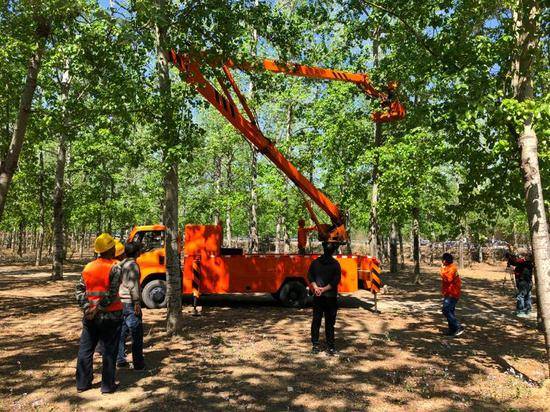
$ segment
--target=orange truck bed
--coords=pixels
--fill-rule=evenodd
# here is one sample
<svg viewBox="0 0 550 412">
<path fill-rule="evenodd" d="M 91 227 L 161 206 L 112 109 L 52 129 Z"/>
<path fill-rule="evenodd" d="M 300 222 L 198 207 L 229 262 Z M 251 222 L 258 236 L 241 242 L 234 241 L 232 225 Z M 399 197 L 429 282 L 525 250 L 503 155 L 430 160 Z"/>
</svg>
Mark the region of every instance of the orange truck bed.
<svg viewBox="0 0 550 412">
<path fill-rule="evenodd" d="M 198 295 L 205 294 L 247 293 L 269 293 L 288 306 L 302 306 L 307 296 L 307 276 L 309 265 L 319 254 L 304 255 L 290 254 L 243 254 L 241 249 L 225 249 L 221 248 L 222 230 L 221 225 L 185 225 L 185 239 L 181 261 L 182 271 L 182 293 Z M 165 305 L 165 279 L 164 226 L 160 225 L 135 227 L 129 236 L 127 241 L 138 243 L 144 251 L 137 260 L 141 270 L 142 298 L 147 307 L 161 307 Z M 374 258 L 356 255 L 335 255 L 342 268 L 342 279 L 339 285 L 339 292 L 354 292 L 361 288 L 377 292 L 380 286 L 378 261 Z"/>
</svg>

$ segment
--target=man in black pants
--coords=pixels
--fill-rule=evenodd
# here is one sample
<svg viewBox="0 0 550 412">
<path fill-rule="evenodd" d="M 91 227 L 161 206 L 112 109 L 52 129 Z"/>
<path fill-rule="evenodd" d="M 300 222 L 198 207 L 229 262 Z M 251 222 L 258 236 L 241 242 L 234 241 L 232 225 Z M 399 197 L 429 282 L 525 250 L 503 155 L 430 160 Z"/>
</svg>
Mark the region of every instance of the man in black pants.
<svg viewBox="0 0 550 412">
<path fill-rule="evenodd" d="M 311 263 L 308 273 L 308 279 L 310 283 L 310 287 L 314 294 L 313 303 L 313 317 L 311 327 L 312 353 L 319 353 L 319 332 L 323 315 L 325 318 L 325 329 L 327 349 L 328 354 L 332 356 L 336 353 L 334 342 L 334 327 L 336 319 L 337 309 L 337 290 L 341 277 L 341 268 L 339 263 L 332 256 L 338 247 L 337 243 L 322 242 L 324 253 Z"/>
</svg>

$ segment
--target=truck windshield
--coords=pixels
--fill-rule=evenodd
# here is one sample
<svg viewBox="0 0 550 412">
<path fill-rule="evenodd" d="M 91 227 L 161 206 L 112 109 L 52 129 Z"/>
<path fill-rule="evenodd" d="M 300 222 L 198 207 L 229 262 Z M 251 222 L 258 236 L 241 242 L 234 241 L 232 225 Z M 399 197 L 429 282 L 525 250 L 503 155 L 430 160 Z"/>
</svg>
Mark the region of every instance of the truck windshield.
<svg viewBox="0 0 550 412">
<path fill-rule="evenodd" d="M 134 238 L 134 242 L 140 246 L 140 251 L 143 253 L 155 249 L 164 247 L 164 231 L 151 231 L 147 232 L 138 232 Z"/>
</svg>

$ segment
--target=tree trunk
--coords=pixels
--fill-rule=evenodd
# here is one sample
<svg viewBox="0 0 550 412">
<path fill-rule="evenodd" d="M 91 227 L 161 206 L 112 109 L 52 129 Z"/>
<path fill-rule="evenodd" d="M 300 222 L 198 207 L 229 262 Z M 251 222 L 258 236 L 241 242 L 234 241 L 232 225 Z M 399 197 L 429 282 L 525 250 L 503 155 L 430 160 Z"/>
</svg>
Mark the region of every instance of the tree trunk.
<svg viewBox="0 0 550 412">
<path fill-rule="evenodd" d="M 285 254 L 289 254 L 290 252 L 290 238 L 288 233 L 288 229 L 285 216 L 283 216 L 283 224 L 282 222 L 283 230 L 283 253 Z"/>
<path fill-rule="evenodd" d="M 226 241 L 227 247 L 231 248 L 232 246 L 232 234 L 231 219 L 231 215 L 229 207 L 226 212 L 226 221 L 225 225 Z"/>
<path fill-rule="evenodd" d="M 249 231 L 249 238 L 248 253 L 257 253 L 259 250 L 259 241 L 258 228 L 257 213 L 258 201 L 256 189 L 257 187 L 257 178 L 258 168 L 257 164 L 258 158 L 258 151 L 250 144 L 251 152 L 251 172 L 250 195 L 250 200 L 251 204 L 250 208 Z M 258 34 L 256 29 L 253 29 L 252 36 L 253 40 L 251 53 L 254 57 L 256 54 L 256 49 L 258 41 Z M 249 86 L 249 99 L 251 100 L 254 98 L 255 86 L 253 81 L 251 79 Z M 255 6 L 259 7 L 259 0 L 255 0 Z"/>
<path fill-rule="evenodd" d="M 113 216 L 112 209 L 108 207 L 107 212 L 108 219 L 107 222 L 107 232 L 110 234 L 114 233 L 113 232 L 113 225 L 112 227 Z M 115 191 L 114 179 L 109 173 L 108 177 L 110 190 L 109 193 L 109 199 L 112 203 L 115 195 L 114 191 Z"/>
<path fill-rule="evenodd" d="M 32 102 L 37 84 L 37 78 L 47 38 L 50 32 L 50 25 L 43 17 L 37 17 L 36 21 L 37 25 L 36 33 L 37 35 L 37 42 L 35 50 L 29 59 L 25 86 L 21 94 L 20 102 L 15 126 L 8 151 L 4 159 L 0 163 L 0 220 L 1 222 L 9 188 L 16 169 L 24 140 L 27 126 L 31 111 Z"/>
<path fill-rule="evenodd" d="M 167 333 L 172 335 L 179 332 L 183 322 L 181 302 L 181 276 L 177 241 L 178 235 L 178 164 L 177 159 L 173 159 L 167 150 L 164 154 L 163 162 L 166 169 L 164 180 L 165 191 L 164 202 L 163 222 L 166 228 L 165 248 L 166 252 L 167 316 Z M 157 0 L 158 12 L 157 19 L 155 23 L 155 45 L 157 57 L 157 67 L 159 83 L 161 119 L 160 129 L 163 142 L 167 148 L 173 147 L 177 142 L 174 123 L 171 90 L 171 84 L 169 74 L 169 64 L 163 52 L 167 47 L 167 38 L 168 18 L 165 0 Z"/>
<path fill-rule="evenodd" d="M 379 226 L 377 210 L 379 197 L 378 187 L 379 169 L 379 160 L 378 149 L 382 144 L 382 127 L 381 123 L 375 123 L 374 128 L 374 139 L 375 155 L 373 164 L 372 179 L 372 186 L 370 212 L 369 223 L 369 231 L 368 240 L 370 255 L 376 257 L 378 256 L 379 252 L 378 248 L 379 230 Z M 374 67 L 379 68 L 379 29 L 376 29 L 373 38 L 373 52 Z"/>
<path fill-rule="evenodd" d="M 517 133 L 514 124 L 509 128 L 517 139 L 520 155 L 520 165 L 524 186 L 526 208 L 529 225 L 533 257 L 536 269 L 535 273 L 542 321 L 544 328 L 548 370 L 550 375 L 550 239 L 547 218 L 544 204 L 538 158 L 538 145 L 537 136 L 533 127 L 532 115 L 528 115 L 525 119 L 521 131 Z M 515 39 L 515 55 L 512 64 L 512 89 L 515 97 L 520 103 L 533 98 L 532 72 L 538 44 L 538 30 L 537 23 L 540 13 L 540 4 L 535 0 L 518 1 L 513 12 Z"/>
<path fill-rule="evenodd" d="M 480 242 L 479 249 L 479 263 L 483 263 L 483 248 L 481 243 Z"/>
<path fill-rule="evenodd" d="M 215 207 L 213 218 L 214 225 L 220 225 L 220 209 L 219 209 L 221 190 L 221 185 L 222 165 L 222 161 L 221 156 L 216 156 L 214 160 L 214 178 L 215 192 L 216 198 L 214 203 Z"/>
<path fill-rule="evenodd" d="M 178 165 L 176 161 L 170 166 L 165 178 L 165 205 L 163 219 L 164 225 L 166 225 L 166 236 L 165 240 L 166 252 L 167 288 L 168 302 L 167 325 L 167 332 L 173 334 L 177 333 L 181 329 L 181 325 L 183 321 L 181 302 L 181 273 L 178 246 Z"/>
<path fill-rule="evenodd" d="M 421 274 L 420 271 L 420 256 L 419 233 L 419 209 L 415 206 L 412 211 L 413 219 L 412 231 L 413 239 L 413 251 L 414 273 L 414 284 L 423 284 L 420 279 Z"/>
<path fill-rule="evenodd" d="M 259 249 L 258 222 L 257 224 L 257 204 L 258 202 L 256 190 L 257 182 L 257 151 L 251 147 L 251 171 L 250 194 L 250 203 L 251 201 L 250 210 L 249 228 L 249 232 L 248 253 L 257 253 Z"/>
<path fill-rule="evenodd" d="M 42 264 L 42 256 L 44 243 L 45 217 L 44 180 L 44 153 L 41 148 L 39 155 L 39 226 L 40 224 L 38 235 L 37 245 L 35 259 L 35 266 L 38 266 Z"/>
<path fill-rule="evenodd" d="M 280 247 L 281 233 L 282 227 L 281 225 L 282 217 L 279 215 L 277 219 L 276 227 L 275 246 L 275 253 L 280 253 Z"/>
<path fill-rule="evenodd" d="M 67 155 L 67 135 L 69 132 L 69 117 L 67 105 L 69 97 L 69 91 L 71 78 L 69 70 L 69 65 L 68 61 L 62 77 L 60 86 L 61 90 L 62 116 L 62 130 L 59 137 L 59 143 L 57 155 L 54 193 L 53 198 L 53 222 L 54 244 L 54 252 L 51 279 L 58 280 L 63 278 L 63 265 L 66 254 L 65 247 L 64 208 L 64 177 Z"/>
<path fill-rule="evenodd" d="M 461 234 L 461 236 L 459 239 L 459 269 L 464 269 L 464 241 Z"/>
<path fill-rule="evenodd" d="M 390 236 L 390 269 L 391 273 L 398 273 L 398 260 L 397 251 L 398 243 L 397 226 L 395 222 L 392 222 Z"/>
<path fill-rule="evenodd" d="M 399 241 L 400 257 L 401 268 L 403 269 L 405 268 L 404 249 L 403 242 L 403 238 L 401 228 L 401 226 L 398 226 L 398 237 Z"/>
<path fill-rule="evenodd" d="M 231 206 L 229 202 L 228 202 L 226 210 L 226 223 L 225 228 L 227 247 L 232 248 L 232 234 L 231 211 Z M 227 160 L 226 176 L 227 178 L 227 187 L 231 193 L 233 182 L 232 169 L 232 165 L 234 158 L 233 151 L 229 156 Z"/>
<path fill-rule="evenodd" d="M 85 238 L 86 238 L 85 227 L 83 227 L 82 230 L 80 237 L 79 250 L 79 258 L 82 259 L 83 259 L 84 248 Z"/>
<path fill-rule="evenodd" d="M 25 223 L 23 219 L 21 219 L 19 223 L 18 238 L 18 244 L 17 255 L 20 257 L 24 256 L 23 255 L 23 249 L 24 235 Z"/>
</svg>

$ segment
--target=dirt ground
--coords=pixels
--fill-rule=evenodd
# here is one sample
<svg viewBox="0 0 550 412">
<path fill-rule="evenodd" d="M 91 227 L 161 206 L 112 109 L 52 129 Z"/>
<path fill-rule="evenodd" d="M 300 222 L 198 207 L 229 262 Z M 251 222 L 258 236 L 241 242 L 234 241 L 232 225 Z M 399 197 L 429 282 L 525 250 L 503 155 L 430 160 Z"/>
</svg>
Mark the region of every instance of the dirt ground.
<svg viewBox="0 0 550 412">
<path fill-rule="evenodd" d="M 100 360 L 96 358 L 94 388 L 82 394 L 76 392 L 74 379 L 81 315 L 75 303 L 73 292 L 81 266 L 69 267 L 64 281 L 49 282 L 48 267 L 0 266 L 0 410 L 28 411 L 121 410 L 167 411 L 178 410 L 269 410 L 277 411 L 322 410 L 430 411 L 465 410 L 550 410 L 550 380 L 545 378 L 543 337 L 535 330 L 535 318 L 519 319 L 512 316 L 514 302 L 511 282 L 503 286 L 503 266 L 480 265 L 462 271 L 464 292 L 456 313 L 466 326 L 466 333 L 455 340 L 442 336 L 445 326 L 440 310 L 439 281 L 436 268 L 423 268 L 425 285 L 420 287 L 410 285 L 411 272 L 382 276 L 390 291 L 379 300 L 380 315 L 373 312 L 371 294 L 366 292 L 341 297 L 336 332 L 340 356 L 332 358 L 325 354 L 311 355 L 309 339 L 310 308 L 297 310 L 284 308 L 267 296 L 204 297 L 201 317 L 192 317 L 187 303 L 182 337 L 170 339 L 163 332 L 165 311 L 144 309 L 146 373 L 123 369 L 118 371 L 119 391 L 112 395 L 101 395 L 99 390 Z"/>
</svg>

